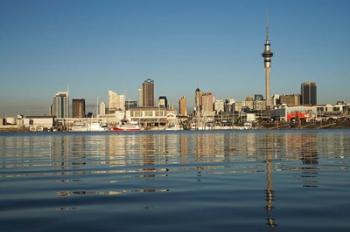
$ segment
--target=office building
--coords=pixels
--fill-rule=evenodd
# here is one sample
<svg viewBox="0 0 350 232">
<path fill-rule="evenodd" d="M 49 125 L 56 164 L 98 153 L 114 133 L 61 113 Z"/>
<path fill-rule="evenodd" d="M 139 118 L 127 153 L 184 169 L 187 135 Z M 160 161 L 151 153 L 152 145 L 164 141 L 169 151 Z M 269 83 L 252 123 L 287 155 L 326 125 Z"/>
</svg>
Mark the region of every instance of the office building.
<svg viewBox="0 0 350 232">
<path fill-rule="evenodd" d="M 167 97 L 165 96 L 160 96 L 158 99 L 158 106 L 162 108 L 168 108 L 168 104 Z"/>
<path fill-rule="evenodd" d="M 124 111 L 125 109 L 125 95 L 120 95 L 117 93 L 110 90 L 108 92 L 108 109 L 109 113 L 112 113 L 116 111 Z"/>
<path fill-rule="evenodd" d="M 202 93 L 200 89 L 198 87 L 195 91 L 195 110 L 197 115 L 199 115 L 202 109 Z"/>
<path fill-rule="evenodd" d="M 298 94 L 291 94 L 287 95 L 281 95 L 280 98 L 280 104 L 284 104 L 290 107 L 295 106 L 301 105 L 300 104 L 300 99 L 302 97 Z"/>
<path fill-rule="evenodd" d="M 154 107 L 154 81 L 150 79 L 148 79 L 144 81 L 142 85 L 142 99 L 143 107 Z"/>
<path fill-rule="evenodd" d="M 143 91 L 141 86 L 138 90 L 138 101 L 137 104 L 138 102 L 138 107 L 143 107 Z"/>
<path fill-rule="evenodd" d="M 301 84 L 301 104 L 304 105 L 317 105 L 317 87 L 315 82 L 309 81 Z"/>
<path fill-rule="evenodd" d="M 220 113 L 224 112 L 225 108 L 225 104 L 224 100 L 218 99 L 216 101 L 215 99 L 214 106 L 214 112 L 215 110 L 216 114 L 220 114 Z"/>
<path fill-rule="evenodd" d="M 214 97 L 212 93 L 210 92 L 206 92 L 208 93 L 203 93 L 201 97 L 201 103 L 202 111 L 201 109 L 202 116 L 212 116 L 214 112 Z"/>
<path fill-rule="evenodd" d="M 251 110 L 255 109 L 254 108 L 254 98 L 250 96 L 247 96 L 245 100 L 245 107 Z"/>
<path fill-rule="evenodd" d="M 85 99 L 73 99 L 72 102 L 72 117 L 75 118 L 84 118 L 85 116 Z"/>
<path fill-rule="evenodd" d="M 179 100 L 179 115 L 182 116 L 187 116 L 187 101 L 185 97 L 186 96 L 182 96 Z"/>
<path fill-rule="evenodd" d="M 263 101 L 264 99 L 263 95 L 259 94 L 255 94 L 254 97 L 254 101 Z"/>
<path fill-rule="evenodd" d="M 137 101 L 133 100 L 128 100 L 126 101 L 125 102 L 125 110 L 127 110 L 135 108 L 138 106 L 137 103 Z"/>
<path fill-rule="evenodd" d="M 99 115 L 101 116 L 105 116 L 106 112 L 106 106 L 104 102 L 101 102 L 99 105 Z"/>
<path fill-rule="evenodd" d="M 64 92 L 57 92 L 55 96 L 54 95 L 53 100 L 51 108 L 51 116 L 53 116 L 59 118 L 68 118 L 69 116 L 69 95 L 68 91 Z"/>
<path fill-rule="evenodd" d="M 231 98 L 232 99 L 226 99 L 224 103 L 224 112 L 227 113 L 233 113 L 234 111 L 234 106 L 235 100 Z"/>
</svg>

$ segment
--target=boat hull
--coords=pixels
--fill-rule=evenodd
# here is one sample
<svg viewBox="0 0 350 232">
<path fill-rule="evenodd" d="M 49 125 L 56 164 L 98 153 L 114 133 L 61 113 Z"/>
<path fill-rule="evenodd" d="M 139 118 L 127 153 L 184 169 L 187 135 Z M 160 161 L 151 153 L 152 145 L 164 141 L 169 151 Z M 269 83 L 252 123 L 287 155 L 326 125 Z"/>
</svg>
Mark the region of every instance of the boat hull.
<svg viewBox="0 0 350 232">
<path fill-rule="evenodd" d="M 114 127 L 116 128 L 112 128 L 112 131 L 118 132 L 125 131 L 140 131 L 140 128 L 124 128 Z"/>
</svg>

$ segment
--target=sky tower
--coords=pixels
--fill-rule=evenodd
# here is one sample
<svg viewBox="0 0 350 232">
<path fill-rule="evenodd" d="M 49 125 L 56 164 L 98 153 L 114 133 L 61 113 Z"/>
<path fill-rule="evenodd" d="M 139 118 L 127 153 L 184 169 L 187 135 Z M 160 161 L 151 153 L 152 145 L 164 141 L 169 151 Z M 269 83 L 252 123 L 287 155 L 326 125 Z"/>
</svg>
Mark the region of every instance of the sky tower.
<svg viewBox="0 0 350 232">
<path fill-rule="evenodd" d="M 270 85 L 270 78 L 271 60 L 273 54 L 270 47 L 269 32 L 269 28 L 267 24 L 266 29 L 266 39 L 264 47 L 264 51 L 262 54 L 262 55 L 264 59 L 265 75 L 265 91 L 266 107 L 267 109 L 271 107 Z"/>
</svg>

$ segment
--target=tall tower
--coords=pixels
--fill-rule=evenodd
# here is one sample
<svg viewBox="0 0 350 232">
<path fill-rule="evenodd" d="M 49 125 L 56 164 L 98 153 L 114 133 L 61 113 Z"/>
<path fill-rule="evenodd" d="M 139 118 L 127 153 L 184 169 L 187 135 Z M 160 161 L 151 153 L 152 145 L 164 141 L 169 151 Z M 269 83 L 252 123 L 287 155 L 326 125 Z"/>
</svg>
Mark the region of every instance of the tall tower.
<svg viewBox="0 0 350 232">
<path fill-rule="evenodd" d="M 269 28 L 267 24 L 266 29 L 266 39 L 264 47 L 264 51 L 262 54 L 263 59 L 264 57 L 265 76 L 265 89 L 266 107 L 267 109 L 271 107 L 270 85 L 270 78 L 271 60 L 273 54 L 271 50 L 271 46 L 269 38 Z"/>
</svg>

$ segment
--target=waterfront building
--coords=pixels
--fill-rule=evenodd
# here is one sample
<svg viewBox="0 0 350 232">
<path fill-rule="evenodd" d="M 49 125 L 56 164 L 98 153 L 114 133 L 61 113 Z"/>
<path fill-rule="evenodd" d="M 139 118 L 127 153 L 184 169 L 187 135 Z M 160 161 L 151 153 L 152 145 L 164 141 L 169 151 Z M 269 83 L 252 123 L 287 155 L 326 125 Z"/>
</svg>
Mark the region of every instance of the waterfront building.
<svg viewBox="0 0 350 232">
<path fill-rule="evenodd" d="M 168 104 L 167 97 L 165 96 L 160 96 L 158 99 L 158 106 L 164 108 L 168 108 Z"/>
<path fill-rule="evenodd" d="M 292 106 L 294 107 L 283 106 L 283 107 L 276 109 L 271 110 L 271 118 L 282 121 L 288 122 L 296 120 L 299 120 L 307 122 L 317 117 L 317 107 L 315 106 Z"/>
<path fill-rule="evenodd" d="M 59 118 L 68 118 L 69 116 L 69 95 L 68 91 L 64 91 L 60 92 L 57 92 L 53 98 L 53 101 L 51 107 L 51 116 L 53 116 Z"/>
<path fill-rule="evenodd" d="M 208 93 L 203 93 L 201 97 L 202 109 L 201 114 L 202 112 L 202 116 L 212 116 L 214 113 L 214 97 L 212 93 L 210 92 L 206 92 Z"/>
<path fill-rule="evenodd" d="M 264 50 L 262 54 L 262 56 L 264 59 L 265 77 L 265 90 L 266 108 L 268 108 L 268 110 L 271 106 L 270 87 L 270 75 L 271 63 L 271 59 L 273 55 L 273 53 L 271 50 L 271 46 L 269 38 L 269 28 L 267 24 L 266 29 L 266 38 L 264 46 Z"/>
<path fill-rule="evenodd" d="M 125 110 L 129 110 L 130 109 L 135 108 L 139 105 L 137 105 L 137 101 L 133 100 L 129 100 L 125 101 Z"/>
<path fill-rule="evenodd" d="M 109 113 L 112 113 L 116 111 L 125 111 L 125 95 L 120 95 L 117 93 L 113 91 L 109 90 L 108 93 L 108 109 Z"/>
<path fill-rule="evenodd" d="M 280 98 L 280 104 L 286 104 L 288 106 L 296 106 L 300 105 L 300 100 L 301 96 L 298 94 L 290 94 L 288 95 L 281 95 Z"/>
<path fill-rule="evenodd" d="M 315 82 L 309 81 L 301 84 L 301 104 L 304 105 L 317 105 L 317 87 Z"/>
<path fill-rule="evenodd" d="M 106 113 L 106 106 L 104 102 L 101 102 L 99 105 L 99 114 L 100 116 L 104 116 Z"/>
<path fill-rule="evenodd" d="M 54 117 L 52 116 L 25 116 L 23 119 L 23 124 L 24 128 L 28 128 L 31 131 L 43 131 L 52 130 L 54 125 Z"/>
<path fill-rule="evenodd" d="M 179 115 L 182 116 L 187 116 L 187 101 L 185 96 L 182 96 L 179 101 Z"/>
<path fill-rule="evenodd" d="M 148 79 L 144 81 L 142 85 L 142 103 L 143 107 L 154 107 L 154 81 L 150 79 Z"/>
<path fill-rule="evenodd" d="M 85 116 L 85 99 L 72 99 L 72 117 L 75 118 L 84 118 Z"/>
<path fill-rule="evenodd" d="M 139 107 L 131 109 L 130 110 L 130 114 L 128 114 L 129 120 L 138 122 L 143 128 L 164 127 L 170 127 L 168 126 L 177 124 L 176 112 L 177 111 L 164 108 L 154 107 Z"/>
</svg>

